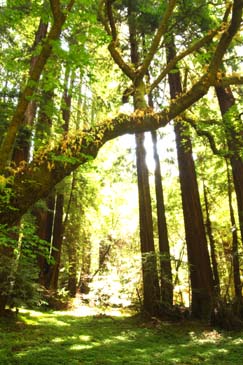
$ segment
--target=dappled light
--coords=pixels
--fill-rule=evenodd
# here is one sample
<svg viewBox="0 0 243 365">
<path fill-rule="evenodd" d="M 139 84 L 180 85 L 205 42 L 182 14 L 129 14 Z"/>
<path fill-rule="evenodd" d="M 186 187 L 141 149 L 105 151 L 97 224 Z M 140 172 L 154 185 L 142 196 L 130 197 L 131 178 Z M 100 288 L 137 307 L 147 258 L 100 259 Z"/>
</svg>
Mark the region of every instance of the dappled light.
<svg viewBox="0 0 243 365">
<path fill-rule="evenodd" d="M 116 364 L 121 365 L 125 363 L 136 365 L 157 364 L 171 365 L 176 364 L 204 364 L 209 365 L 236 364 L 240 365 L 243 356 L 242 339 L 242 332 L 228 334 L 194 322 L 183 322 L 179 323 L 161 322 L 155 324 L 138 316 L 119 316 L 104 314 L 87 314 L 90 309 L 86 308 L 86 315 L 77 316 L 75 312 L 56 312 L 44 313 L 24 310 L 20 310 L 19 319 L 10 323 L 10 328 L 5 321 L 1 320 L 0 349 L 0 363 L 26 365 L 34 364 L 38 365 L 65 364 L 101 365 Z"/>
</svg>

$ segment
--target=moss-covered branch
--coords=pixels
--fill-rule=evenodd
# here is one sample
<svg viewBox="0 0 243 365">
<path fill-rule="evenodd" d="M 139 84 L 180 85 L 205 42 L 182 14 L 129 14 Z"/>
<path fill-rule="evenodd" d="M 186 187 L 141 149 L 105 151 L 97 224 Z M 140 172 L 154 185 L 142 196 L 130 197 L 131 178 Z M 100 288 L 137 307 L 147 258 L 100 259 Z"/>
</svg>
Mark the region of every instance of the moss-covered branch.
<svg viewBox="0 0 243 365">
<path fill-rule="evenodd" d="M 206 85 L 203 79 L 193 86 L 192 90 L 174 101 L 170 106 L 159 113 L 156 113 L 150 109 L 143 111 L 138 110 L 131 115 L 121 114 L 114 118 L 103 122 L 96 127 L 86 131 L 82 131 L 74 136 L 69 136 L 63 139 L 56 148 L 49 150 L 44 150 L 36 156 L 32 163 L 21 166 L 17 171 L 12 170 L 12 175 L 8 180 L 8 187 L 2 187 L 0 203 L 0 223 L 14 224 L 37 200 L 48 195 L 54 185 L 56 184 L 78 167 L 91 159 L 95 158 L 99 150 L 107 141 L 128 133 L 143 132 L 153 130 L 166 125 L 170 121 L 181 113 L 207 93 L 209 85 Z M 6 178 L 2 176 L 3 180 Z"/>
</svg>

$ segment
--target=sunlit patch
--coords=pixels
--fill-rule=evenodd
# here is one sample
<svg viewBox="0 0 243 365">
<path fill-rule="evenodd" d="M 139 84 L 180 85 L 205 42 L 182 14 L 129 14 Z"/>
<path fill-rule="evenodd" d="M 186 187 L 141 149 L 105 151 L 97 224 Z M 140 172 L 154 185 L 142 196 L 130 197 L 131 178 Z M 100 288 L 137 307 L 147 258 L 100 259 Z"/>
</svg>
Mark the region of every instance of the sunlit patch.
<svg viewBox="0 0 243 365">
<path fill-rule="evenodd" d="M 70 350 L 78 351 L 79 350 L 90 349 L 94 346 L 90 345 L 85 344 L 87 345 L 81 344 L 77 344 L 70 346 Z"/>
<path fill-rule="evenodd" d="M 45 316 L 45 313 L 38 311 L 21 308 L 20 311 L 21 313 L 25 313 L 31 315 L 31 317 L 38 317 L 38 319 L 41 317 Z"/>
<path fill-rule="evenodd" d="M 201 344 L 206 343 L 214 343 L 218 342 L 222 340 L 222 336 L 218 331 L 214 330 L 210 331 L 204 331 L 200 334 L 197 334 L 193 331 L 189 333 L 190 336 L 192 340 L 197 342 Z"/>
<path fill-rule="evenodd" d="M 52 342 L 55 343 L 60 343 L 64 342 L 64 339 L 59 337 L 57 337 L 53 339 Z"/>
<path fill-rule="evenodd" d="M 243 338 L 239 338 L 232 341 L 232 342 L 234 345 L 243 344 Z"/>
<path fill-rule="evenodd" d="M 55 312 L 55 315 L 67 316 L 84 317 L 90 316 L 97 315 L 99 312 L 97 308 L 93 308 L 88 306 L 78 305 L 77 307 L 73 307 L 73 309 L 69 311 Z"/>
<path fill-rule="evenodd" d="M 52 313 L 56 316 L 64 316 L 85 317 L 100 316 L 102 315 L 116 317 L 129 317 L 134 314 L 134 313 L 129 310 L 122 308 L 110 308 L 102 309 L 95 307 L 88 306 L 80 304 L 80 302 L 73 302 L 73 307 L 71 310 L 67 311 L 57 311 Z"/>
<path fill-rule="evenodd" d="M 218 349 L 218 353 L 222 353 L 226 354 L 230 351 L 224 348 L 221 349 Z"/>
<path fill-rule="evenodd" d="M 58 318 L 60 314 L 60 312 L 53 313 L 45 313 L 37 311 L 31 310 L 20 309 L 20 315 L 21 317 L 21 313 L 26 314 L 27 314 L 27 318 L 26 316 L 22 316 L 21 318 L 24 323 L 30 325 L 43 325 L 47 324 L 51 326 L 52 325 L 62 327 L 66 326 L 65 327 L 70 326 L 70 324 L 63 321 Z"/>
<path fill-rule="evenodd" d="M 209 339 L 210 341 L 214 341 L 221 340 L 222 339 L 222 335 L 218 331 L 214 330 L 210 331 L 204 331 L 202 334 L 202 338 L 207 339 Z"/>
<path fill-rule="evenodd" d="M 86 342 L 91 341 L 91 336 L 85 335 L 80 335 L 79 338 L 79 340 Z"/>
</svg>

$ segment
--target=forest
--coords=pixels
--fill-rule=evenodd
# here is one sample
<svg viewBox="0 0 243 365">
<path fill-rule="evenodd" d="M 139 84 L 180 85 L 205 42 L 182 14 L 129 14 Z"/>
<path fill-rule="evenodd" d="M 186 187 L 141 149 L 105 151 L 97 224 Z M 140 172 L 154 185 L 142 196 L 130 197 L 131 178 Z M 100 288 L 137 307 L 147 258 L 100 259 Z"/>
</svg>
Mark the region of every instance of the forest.
<svg viewBox="0 0 243 365">
<path fill-rule="evenodd" d="M 203 324 L 225 331 L 243 331 L 243 101 L 243 58 L 242 0 L 223 1 L 217 0 L 2 0 L 0 4 L 0 266 L 0 326 L 10 325 L 27 310 L 48 311 L 67 311 L 78 303 L 92 309 L 131 311 L 140 315 L 156 328 L 166 323 L 188 322 L 199 328 Z M 165 362 L 128 360 L 128 364 L 201 364 L 200 359 L 193 362 L 179 362 L 168 357 Z M 74 364 L 97 364 L 78 360 Z M 99 323 L 108 318 L 96 316 Z M 98 364 L 113 364 L 109 359 Z M 226 364 L 241 364 L 232 360 Z"/>
</svg>

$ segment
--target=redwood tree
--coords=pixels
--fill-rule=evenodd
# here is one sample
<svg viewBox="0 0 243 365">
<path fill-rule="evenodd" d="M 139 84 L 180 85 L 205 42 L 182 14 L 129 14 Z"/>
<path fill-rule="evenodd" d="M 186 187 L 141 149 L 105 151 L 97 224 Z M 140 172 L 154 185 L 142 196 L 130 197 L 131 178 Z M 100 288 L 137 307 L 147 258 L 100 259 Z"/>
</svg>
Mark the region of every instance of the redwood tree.
<svg viewBox="0 0 243 365">
<path fill-rule="evenodd" d="M 214 294 L 213 279 L 208 249 L 200 200 L 194 162 L 192 154 L 192 146 L 190 138 L 188 126 L 182 122 L 175 121 L 174 131 L 175 130 L 180 181 L 185 230 L 189 268 L 190 273 L 191 289 L 192 293 L 191 304 L 192 315 L 197 318 L 209 318 L 213 309 Z M 171 99 L 176 99 L 182 92 L 179 69 L 178 71 L 168 74 Z M 167 46 L 167 52 L 168 64 L 175 56 L 175 47 L 172 40 Z"/>
</svg>

